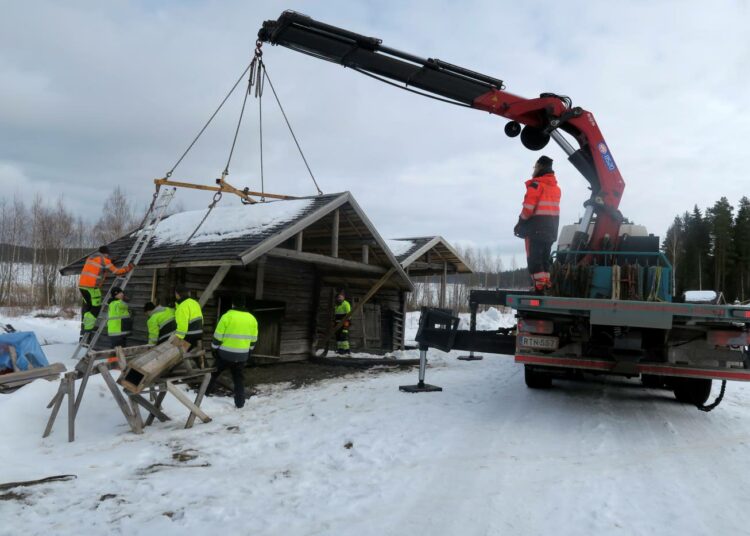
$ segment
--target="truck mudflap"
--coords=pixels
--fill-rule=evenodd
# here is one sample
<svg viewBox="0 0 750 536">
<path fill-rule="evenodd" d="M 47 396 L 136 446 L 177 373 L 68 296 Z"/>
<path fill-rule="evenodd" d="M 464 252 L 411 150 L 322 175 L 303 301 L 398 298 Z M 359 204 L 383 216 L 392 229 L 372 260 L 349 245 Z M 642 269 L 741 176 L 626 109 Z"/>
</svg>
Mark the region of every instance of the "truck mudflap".
<svg viewBox="0 0 750 536">
<path fill-rule="evenodd" d="M 521 354 L 515 354 L 515 362 L 532 365 L 589 370 L 613 374 L 637 375 L 641 374 L 722 380 L 745 381 L 750 381 L 750 369 L 728 368 L 707 368 L 681 365 L 647 362 L 636 363 L 628 362 L 627 367 L 623 368 L 623 363 L 609 360 L 589 358 L 574 358 Z"/>
</svg>

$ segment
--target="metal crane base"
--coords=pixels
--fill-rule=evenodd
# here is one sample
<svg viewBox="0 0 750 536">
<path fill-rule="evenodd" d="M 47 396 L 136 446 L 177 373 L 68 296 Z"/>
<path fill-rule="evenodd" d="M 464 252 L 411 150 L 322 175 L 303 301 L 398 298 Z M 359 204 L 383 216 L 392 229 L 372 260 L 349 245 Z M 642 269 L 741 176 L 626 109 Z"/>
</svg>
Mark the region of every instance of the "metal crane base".
<svg viewBox="0 0 750 536">
<path fill-rule="evenodd" d="M 413 393 L 430 392 L 434 392 L 443 391 L 443 388 L 441 387 L 429 384 L 425 384 L 424 382 L 420 382 L 415 385 L 405 385 L 399 386 L 399 390 L 404 392 Z"/>
<path fill-rule="evenodd" d="M 473 361 L 482 360 L 484 356 L 480 355 L 462 355 L 457 358 L 458 360 L 469 361 Z"/>
</svg>

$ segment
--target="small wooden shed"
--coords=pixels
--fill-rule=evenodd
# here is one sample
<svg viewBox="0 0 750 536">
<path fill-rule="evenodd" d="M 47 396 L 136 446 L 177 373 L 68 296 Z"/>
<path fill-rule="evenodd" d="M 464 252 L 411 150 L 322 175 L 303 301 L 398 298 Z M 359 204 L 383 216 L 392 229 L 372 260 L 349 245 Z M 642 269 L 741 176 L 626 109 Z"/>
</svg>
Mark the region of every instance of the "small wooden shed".
<svg viewBox="0 0 750 536">
<path fill-rule="evenodd" d="M 410 277 L 423 277 L 440 275 L 439 306 L 445 308 L 446 300 L 447 279 L 449 274 L 469 274 L 474 272 L 468 264 L 443 237 L 439 236 L 392 239 L 387 240 L 387 244 L 394 254 L 402 267 Z"/>
<path fill-rule="evenodd" d="M 134 333 L 128 344 L 145 342 L 147 338 L 143 305 L 148 301 L 171 305 L 176 285 L 186 285 L 204 306 L 204 343 L 209 343 L 218 318 L 229 308 L 229 296 L 241 295 L 259 322 L 259 338 L 254 355 L 261 362 L 304 360 L 310 356 L 323 335 L 332 329 L 335 289 L 344 288 L 353 308 L 370 295 L 358 314 L 353 315 L 350 339 L 353 351 L 383 352 L 403 347 L 404 337 L 405 293 L 413 290 L 409 277 L 349 192 L 312 197 L 215 208 L 186 246 L 186 240 L 206 214 L 206 209 L 176 213 L 162 221 L 126 290 L 134 320 Z M 134 242 L 135 232 L 108 244 L 114 260 L 124 259 Z M 86 259 L 82 258 L 60 270 L 64 276 L 79 273 Z"/>
</svg>

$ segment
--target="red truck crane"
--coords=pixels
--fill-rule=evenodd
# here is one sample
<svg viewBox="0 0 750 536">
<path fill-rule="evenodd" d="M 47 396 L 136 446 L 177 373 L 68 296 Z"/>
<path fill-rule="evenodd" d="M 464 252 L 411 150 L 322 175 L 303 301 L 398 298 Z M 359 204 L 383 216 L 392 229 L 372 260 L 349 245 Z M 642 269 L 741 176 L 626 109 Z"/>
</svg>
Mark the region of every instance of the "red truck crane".
<svg viewBox="0 0 750 536">
<path fill-rule="evenodd" d="M 332 26 L 292 11 L 286 11 L 276 20 L 265 21 L 258 34 L 258 47 L 267 42 L 339 64 L 379 80 L 425 96 L 508 118 L 504 131 L 510 137 L 518 137 L 527 149 L 538 151 L 554 140 L 589 184 L 592 196 L 584 202 L 585 212 L 564 250 L 559 247 L 553 270 L 554 296 L 534 296 L 519 290 L 471 291 L 471 330 L 457 331 L 457 319 L 447 311 L 423 309 L 417 340 L 423 357 L 418 386 L 424 387 L 424 363 L 427 348 L 456 349 L 515 355 L 515 360 L 525 365 L 525 381 L 530 388 L 550 387 L 553 377 L 585 372 L 640 377 L 647 386 L 671 388 L 678 399 L 708 410 L 716 405 L 705 406 L 713 379 L 750 381 L 750 359 L 747 348 L 750 343 L 750 308 L 673 302 L 670 263 L 659 251 L 658 236 L 636 237 L 623 235 L 623 217 L 618 208 L 626 185 L 592 113 L 574 105 L 569 97 L 548 92 L 529 99 L 505 91 L 504 81 L 436 59 L 420 57 L 382 45 L 382 40 Z M 476 313 L 480 304 L 507 305 L 517 311 L 517 326 L 514 330 L 476 331 Z"/>
</svg>

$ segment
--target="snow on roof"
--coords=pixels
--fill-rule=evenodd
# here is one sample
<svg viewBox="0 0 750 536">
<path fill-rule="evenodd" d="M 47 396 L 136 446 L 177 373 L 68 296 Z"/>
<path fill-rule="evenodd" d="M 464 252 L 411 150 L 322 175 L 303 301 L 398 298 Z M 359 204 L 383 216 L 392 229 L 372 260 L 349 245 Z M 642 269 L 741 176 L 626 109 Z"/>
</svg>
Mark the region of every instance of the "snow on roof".
<svg viewBox="0 0 750 536">
<path fill-rule="evenodd" d="M 685 291 L 684 295 L 686 302 L 715 302 L 717 299 L 717 292 L 710 290 L 706 291 L 694 290 L 689 291 Z"/>
<path fill-rule="evenodd" d="M 260 233 L 265 230 L 293 220 L 312 204 L 313 199 L 299 199 L 268 202 L 234 207 L 215 208 L 209 215 L 190 242 L 192 244 L 218 241 Z M 207 208 L 202 210 L 188 211 L 176 214 L 162 221 L 157 228 L 154 239 L 155 245 L 184 243 L 206 214 Z"/>
<path fill-rule="evenodd" d="M 398 257 L 406 253 L 415 246 L 415 242 L 410 240 L 406 240 L 386 239 L 386 243 L 388 247 L 394 255 L 394 256 Z"/>
</svg>

